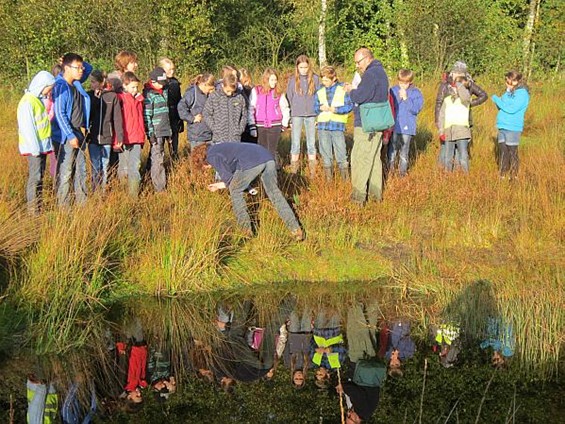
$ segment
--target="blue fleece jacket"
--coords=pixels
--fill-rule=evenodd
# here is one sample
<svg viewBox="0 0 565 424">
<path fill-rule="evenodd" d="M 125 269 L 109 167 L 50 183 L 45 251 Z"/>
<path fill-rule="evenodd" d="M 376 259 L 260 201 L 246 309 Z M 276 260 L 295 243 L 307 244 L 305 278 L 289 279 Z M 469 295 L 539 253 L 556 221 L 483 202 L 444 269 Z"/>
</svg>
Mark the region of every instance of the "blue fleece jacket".
<svg viewBox="0 0 565 424">
<path fill-rule="evenodd" d="M 524 125 L 524 117 L 529 104 L 530 97 L 528 91 L 525 87 L 519 87 L 511 92 L 507 91 L 500 97 L 496 95 L 492 96 L 492 101 L 495 103 L 499 110 L 497 117 L 497 128 L 512 131 L 522 132 Z"/>
<path fill-rule="evenodd" d="M 229 186 L 234 174 L 238 170 L 245 171 L 267 162 L 275 159 L 270 152 L 262 146 L 250 143 L 216 143 L 208 148 L 207 157 L 207 161 L 219 174 L 224 183 Z"/>
<path fill-rule="evenodd" d="M 396 85 L 390 89 L 393 98 L 396 115 L 394 129 L 394 133 L 416 136 L 416 118 L 422 109 L 424 100 L 421 91 L 412 85 L 411 84 L 407 90 L 407 99 L 403 101 L 400 97 L 400 87 Z"/>
<path fill-rule="evenodd" d="M 73 98 L 72 90 L 61 73 L 56 77 L 52 95 L 55 115 L 52 121 L 52 140 L 62 144 L 76 137 L 80 139 L 83 136 L 74 132 L 71 124 L 72 120 Z M 80 81 L 74 81 L 73 85 L 78 91 L 83 98 L 83 111 L 85 128 L 89 128 L 90 106 L 90 98 L 82 86 L 82 83 L 86 81 L 92 71 L 92 67 L 88 62 L 83 62 L 84 70 L 83 75 Z"/>
<path fill-rule="evenodd" d="M 359 105 L 367 103 L 380 103 L 388 101 L 389 85 L 388 78 L 380 61 L 374 59 L 368 66 L 362 76 L 358 87 L 350 92 L 351 99 L 356 105 L 354 109 L 354 127 L 362 127 L 359 106 Z"/>
</svg>

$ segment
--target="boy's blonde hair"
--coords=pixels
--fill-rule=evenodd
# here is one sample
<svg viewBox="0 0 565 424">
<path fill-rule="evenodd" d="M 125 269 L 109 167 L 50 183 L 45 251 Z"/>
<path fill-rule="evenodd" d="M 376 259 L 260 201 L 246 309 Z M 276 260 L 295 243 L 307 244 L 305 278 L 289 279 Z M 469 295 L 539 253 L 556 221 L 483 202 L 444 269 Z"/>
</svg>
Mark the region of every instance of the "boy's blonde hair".
<svg viewBox="0 0 565 424">
<path fill-rule="evenodd" d="M 406 69 L 400 69 L 397 76 L 398 81 L 401 82 L 412 83 L 414 78 L 414 74 L 412 70 Z"/>
<path fill-rule="evenodd" d="M 321 77 L 325 77 L 333 80 L 334 79 L 338 80 L 337 79 L 337 73 L 334 67 L 332 66 L 324 66 L 320 71 L 320 73 Z"/>
<path fill-rule="evenodd" d="M 172 60 L 166 57 L 163 57 L 158 60 L 159 66 L 164 67 L 165 64 L 172 66 L 174 66 L 174 64 Z"/>
<path fill-rule="evenodd" d="M 222 86 L 226 88 L 231 88 L 232 90 L 236 90 L 238 85 L 238 81 L 236 76 L 232 74 L 226 74 L 222 80 Z"/>
</svg>

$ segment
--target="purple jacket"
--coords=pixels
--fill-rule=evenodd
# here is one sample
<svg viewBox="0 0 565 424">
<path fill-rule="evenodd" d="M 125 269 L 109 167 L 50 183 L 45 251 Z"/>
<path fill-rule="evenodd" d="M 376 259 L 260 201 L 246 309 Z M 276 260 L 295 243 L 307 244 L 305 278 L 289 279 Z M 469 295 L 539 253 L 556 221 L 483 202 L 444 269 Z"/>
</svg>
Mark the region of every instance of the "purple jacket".
<svg viewBox="0 0 565 424">
<path fill-rule="evenodd" d="M 391 88 L 391 94 L 393 98 L 396 115 L 394 128 L 394 132 L 399 134 L 416 135 L 416 119 L 423 106 L 423 96 L 420 90 L 412 85 L 411 84 L 407 90 L 407 100 L 401 100 L 399 95 L 400 87 L 397 85 Z"/>
</svg>

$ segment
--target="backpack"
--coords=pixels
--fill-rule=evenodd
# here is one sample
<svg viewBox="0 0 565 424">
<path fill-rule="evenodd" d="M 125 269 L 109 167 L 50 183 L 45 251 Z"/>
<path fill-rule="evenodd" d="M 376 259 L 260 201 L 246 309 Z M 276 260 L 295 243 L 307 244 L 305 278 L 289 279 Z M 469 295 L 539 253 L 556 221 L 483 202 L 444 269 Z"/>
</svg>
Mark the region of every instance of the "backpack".
<svg viewBox="0 0 565 424">
<path fill-rule="evenodd" d="M 386 365 L 381 361 L 374 358 L 370 359 L 361 359 L 356 364 L 353 378 L 353 382 L 359 386 L 368 387 L 381 387 L 386 379 L 387 370 Z"/>
</svg>

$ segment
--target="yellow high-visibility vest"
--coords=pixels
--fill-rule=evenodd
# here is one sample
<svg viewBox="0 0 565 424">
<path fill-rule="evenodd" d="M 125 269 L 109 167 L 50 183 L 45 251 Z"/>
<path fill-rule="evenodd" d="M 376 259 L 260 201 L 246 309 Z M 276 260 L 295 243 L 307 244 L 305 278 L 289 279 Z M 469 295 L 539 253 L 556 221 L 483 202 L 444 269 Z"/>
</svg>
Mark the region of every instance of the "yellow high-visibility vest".
<svg viewBox="0 0 565 424">
<path fill-rule="evenodd" d="M 323 337 L 315 335 L 313 336 L 317 346 L 323 348 L 330 347 L 333 345 L 339 344 L 344 342 L 343 336 L 340 333 L 340 335 L 327 339 Z M 330 353 L 326 355 L 331 368 L 333 369 L 340 368 L 339 353 Z M 312 362 L 316 365 L 320 366 L 322 360 L 323 354 L 316 352 L 313 356 Z"/>
<path fill-rule="evenodd" d="M 344 106 L 345 102 L 345 90 L 342 85 L 338 85 L 335 90 L 331 105 L 329 105 L 326 93 L 326 86 L 319 89 L 317 93 L 319 101 L 321 105 L 326 105 L 334 107 L 339 107 Z M 348 114 L 338 114 L 331 112 L 322 112 L 318 115 L 317 120 L 319 122 L 328 122 L 332 121 L 341 123 L 346 124 L 348 120 Z"/>
<path fill-rule="evenodd" d="M 44 105 L 40 99 L 34 95 L 30 93 L 25 93 L 19 103 L 29 102 L 31 106 L 37 131 L 37 135 L 40 141 L 48 140 L 51 136 L 51 126 L 49 118 L 46 110 Z M 19 134 L 19 141 L 22 145 L 26 143 L 21 134 Z"/>
</svg>

